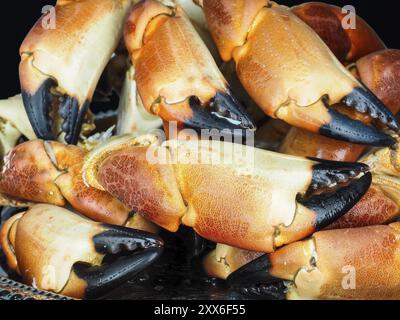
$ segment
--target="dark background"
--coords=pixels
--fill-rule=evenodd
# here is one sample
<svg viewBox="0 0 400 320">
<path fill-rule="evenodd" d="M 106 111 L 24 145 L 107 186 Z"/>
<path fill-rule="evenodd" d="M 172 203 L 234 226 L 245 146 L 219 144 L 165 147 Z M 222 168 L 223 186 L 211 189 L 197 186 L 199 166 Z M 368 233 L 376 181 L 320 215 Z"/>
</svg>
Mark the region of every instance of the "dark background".
<svg viewBox="0 0 400 320">
<path fill-rule="evenodd" d="M 18 79 L 19 47 L 25 36 L 36 21 L 41 15 L 41 10 L 44 5 L 56 3 L 52 0 L 34 0 L 12 1 L 6 0 L 1 2 L 0 31 L 1 46 L 0 53 L 0 68 L 1 72 L 0 89 L 0 99 L 6 98 L 20 92 Z M 400 39 L 399 35 L 400 25 L 400 17 L 399 12 L 396 8 L 396 1 L 390 0 L 382 0 L 378 1 L 366 0 L 350 0 L 346 1 L 336 0 L 323 1 L 341 6 L 348 5 L 356 6 L 357 14 L 364 18 L 377 32 L 389 48 L 400 48 Z M 292 6 L 307 1 L 295 0 L 276 0 L 281 4 Z"/>
</svg>

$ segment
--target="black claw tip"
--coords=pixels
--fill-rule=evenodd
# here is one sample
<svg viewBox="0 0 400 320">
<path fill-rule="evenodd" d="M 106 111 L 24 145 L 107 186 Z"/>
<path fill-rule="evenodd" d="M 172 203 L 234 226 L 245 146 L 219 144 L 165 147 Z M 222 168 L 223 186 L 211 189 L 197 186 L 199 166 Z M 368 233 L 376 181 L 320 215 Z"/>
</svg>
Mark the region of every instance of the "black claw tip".
<svg viewBox="0 0 400 320">
<path fill-rule="evenodd" d="M 60 98 L 59 114 L 64 120 L 61 130 L 65 133 L 65 141 L 69 144 L 75 144 L 78 142 L 81 129 L 85 116 L 89 107 L 89 103 L 87 100 L 80 108 L 78 102 L 76 98 L 68 96 L 64 96 Z"/>
<path fill-rule="evenodd" d="M 366 173 L 363 177 L 353 182 L 348 186 L 338 189 L 335 193 L 329 194 L 324 194 L 313 196 L 308 199 L 299 199 L 298 202 L 316 213 L 316 231 L 321 230 L 329 226 L 353 208 L 361 199 L 368 190 L 372 182 L 372 177 L 371 173 Z"/>
<path fill-rule="evenodd" d="M 89 267 L 83 264 L 75 264 L 73 270 L 78 277 L 86 282 L 87 286 L 85 292 L 85 298 L 89 299 L 94 298 L 106 293 L 107 291 L 115 288 L 132 278 L 152 264 L 157 259 L 161 256 L 162 249 L 151 248 L 153 249 L 147 249 L 143 251 L 132 253 L 131 255 L 119 257 L 118 259 L 111 263 L 96 267 Z"/>
<path fill-rule="evenodd" d="M 108 230 L 96 236 L 93 239 L 97 252 L 104 254 L 117 254 L 126 251 L 133 251 L 138 249 L 157 248 L 163 248 L 163 242 L 161 238 L 156 235 L 142 231 L 118 226 L 104 224 L 103 226 Z"/>
<path fill-rule="evenodd" d="M 109 290 L 114 288 L 133 277 L 140 272 L 149 266 L 160 257 L 163 251 L 163 241 L 156 235 L 133 229 L 123 227 L 108 225 L 102 225 L 108 230 L 93 237 L 95 248 L 99 253 L 104 254 L 108 257 L 116 256 L 115 260 L 111 262 L 105 262 L 100 266 L 92 267 L 82 264 L 78 264 L 74 265 L 74 271 L 77 276 L 85 281 L 87 285 L 85 292 L 85 298 L 92 298 L 97 297 Z"/>
<path fill-rule="evenodd" d="M 228 277 L 227 281 L 230 286 L 236 288 L 249 288 L 256 285 L 273 283 L 281 280 L 274 277 L 269 274 L 269 269 L 271 268 L 271 264 L 269 259 L 267 255 L 263 255 L 247 264 L 234 272 Z"/>
<path fill-rule="evenodd" d="M 366 125 L 360 121 L 354 120 L 332 109 L 329 109 L 329 113 L 331 117 L 331 121 L 320 128 L 320 134 L 331 138 L 341 140 L 352 143 L 372 146 L 381 147 L 386 147 L 394 145 L 396 142 L 394 138 L 378 129 L 372 126 Z"/>
<path fill-rule="evenodd" d="M 55 84 L 54 80 L 50 78 L 43 82 L 43 83 L 37 91 L 32 95 L 28 93 L 22 89 L 22 95 L 24 106 L 33 129 L 36 135 L 39 139 L 50 140 L 54 140 L 54 135 L 52 131 L 52 120 L 50 116 L 51 107 L 52 99 L 52 95 L 50 91 Z"/>
<path fill-rule="evenodd" d="M 395 117 L 386 107 L 370 90 L 357 87 L 350 94 L 343 98 L 342 102 L 346 105 L 354 108 L 359 112 L 370 115 L 373 119 L 377 119 L 383 124 L 396 131 L 400 131 L 400 126 L 398 121 Z"/>
<path fill-rule="evenodd" d="M 239 126 L 243 129 L 251 130 L 255 130 L 256 128 L 255 124 L 239 101 L 233 96 L 228 89 L 227 93 L 218 92 L 212 100 L 210 104 L 210 108 L 212 113 L 216 114 L 216 116 L 234 124 L 234 125 Z"/>
<path fill-rule="evenodd" d="M 232 131 L 245 131 L 247 130 L 254 131 L 256 127 L 253 121 L 238 101 L 229 93 L 217 93 L 215 97 L 211 100 L 209 108 L 202 106 L 198 98 L 194 96 L 190 98 L 189 103 L 193 114 L 192 118 L 185 121 L 185 125 L 186 125 L 195 129 L 216 129 L 221 131 L 225 130 Z"/>
<path fill-rule="evenodd" d="M 338 184 L 343 184 L 356 177 L 362 173 L 368 172 L 370 169 L 368 165 L 361 163 L 342 162 L 322 160 L 318 159 L 310 158 L 311 160 L 319 162 L 313 166 L 313 173 L 312 180 L 309 191 L 313 191 L 324 188 L 329 188 L 334 186 Z"/>
</svg>

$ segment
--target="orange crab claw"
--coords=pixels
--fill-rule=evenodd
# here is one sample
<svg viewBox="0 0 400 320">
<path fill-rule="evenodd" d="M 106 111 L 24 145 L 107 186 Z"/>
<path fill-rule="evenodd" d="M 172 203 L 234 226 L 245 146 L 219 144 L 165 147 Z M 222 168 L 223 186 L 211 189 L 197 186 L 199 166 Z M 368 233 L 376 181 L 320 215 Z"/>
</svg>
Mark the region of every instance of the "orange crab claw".
<svg viewBox="0 0 400 320">
<path fill-rule="evenodd" d="M 154 262 L 161 254 L 163 250 L 163 242 L 158 236 L 134 229 L 103 224 L 89 220 L 60 207 L 43 204 L 32 206 L 28 211 L 11 218 L 0 230 L 0 243 L 7 256 L 7 261 L 10 267 L 20 275 L 25 283 L 41 289 L 78 298 L 95 298 L 116 287 L 131 278 Z"/>
<path fill-rule="evenodd" d="M 227 60 L 233 59 L 236 63 L 236 71 L 241 82 L 251 97 L 268 116 L 280 119 L 296 127 L 348 142 L 378 146 L 386 146 L 394 144 L 394 139 L 373 126 L 369 126 L 351 118 L 331 107 L 339 103 L 346 105 L 349 109 L 363 113 L 377 120 L 385 126 L 398 132 L 400 126 L 392 113 L 362 84 L 354 78 L 350 72 L 343 67 L 316 33 L 288 9 L 265 1 L 253 0 L 249 1 L 239 0 L 230 1 L 226 0 L 222 1 L 203 0 L 202 4 L 211 33 L 223 58 Z"/>
<path fill-rule="evenodd" d="M 355 70 L 362 82 L 388 107 L 391 112 L 397 114 L 400 109 L 400 83 L 396 80 L 400 74 L 400 50 L 388 49 L 370 54 L 357 61 Z M 296 128 L 292 128 L 282 144 L 280 150 L 281 152 L 294 155 L 340 161 L 357 161 L 365 149 L 365 146 L 342 142 L 318 135 Z M 355 117 L 366 123 L 370 122 L 371 120 L 358 114 L 351 114 L 350 117 Z"/>
<path fill-rule="evenodd" d="M 169 231 L 176 231 L 181 224 L 191 227 L 201 236 L 212 241 L 254 251 L 270 252 L 278 247 L 305 237 L 328 226 L 354 206 L 371 185 L 371 175 L 367 173 L 369 167 L 362 164 L 313 161 L 308 159 L 287 156 L 227 142 L 207 141 L 168 141 L 163 146 L 131 146 L 105 153 L 95 165 L 97 171 L 95 179 L 99 185 L 134 211 Z M 226 159 L 236 159 L 227 163 L 211 162 L 199 163 L 195 160 L 219 159 L 221 155 Z M 335 193 L 325 192 L 335 185 L 341 186 Z M 254 168 L 249 160 L 245 155 L 254 155 Z M 316 192 L 323 192 L 318 195 L 306 196 Z"/>
<path fill-rule="evenodd" d="M 351 229 L 324 231 L 314 234 L 311 239 L 291 244 L 271 254 L 262 256 L 246 265 L 231 275 L 227 280 L 235 287 L 247 287 L 279 281 L 286 281 L 288 299 L 399 299 L 398 289 L 400 282 L 399 270 L 397 253 L 399 249 L 399 241 L 400 223 L 395 223 L 388 226 L 379 226 Z"/>
<path fill-rule="evenodd" d="M 175 120 L 180 127 L 184 126 L 199 129 L 255 129 L 254 125 L 244 109 L 230 91 L 224 78 L 218 68 L 210 53 L 181 7 L 170 8 L 154 0 L 142 1 L 133 8 L 126 25 L 125 32 L 125 42 L 130 54 L 132 62 L 135 68 L 135 79 L 140 96 L 146 109 L 150 112 L 161 117 L 167 123 Z"/>
<path fill-rule="evenodd" d="M 131 6 L 131 0 L 86 0 L 82 1 L 58 0 L 55 7 L 56 21 L 56 28 L 43 28 L 43 22 L 44 16 L 33 26 L 23 42 L 20 49 L 21 61 L 19 70 L 22 94 L 26 111 L 38 139 L 53 140 L 61 134 L 65 134 L 65 141 L 74 144 L 78 141 L 82 126 L 96 87 L 102 73 L 118 44 L 121 38 L 125 17 Z"/>
<path fill-rule="evenodd" d="M 385 45 L 374 30 L 360 16 L 355 16 L 355 27 L 344 28 L 343 23 L 346 19 L 347 13 L 343 13 L 340 7 L 325 3 L 319 2 L 309 2 L 291 8 L 291 11 L 311 27 L 321 38 L 328 46 L 339 60 L 344 63 L 349 62 L 351 63 L 366 55 L 386 48 Z"/>
<path fill-rule="evenodd" d="M 35 202 L 47 203 L 61 206 L 65 206 L 65 200 L 54 182 L 60 173 L 54 165 L 46 150 L 45 144 L 42 140 L 37 140 L 21 144 L 14 148 L 4 157 L 3 168 L 0 179 L 0 192 L 13 198 L 22 199 Z"/>
<path fill-rule="evenodd" d="M 16 147 L 5 157 L 2 173 L 0 177 L 0 193 L 12 199 L 30 201 L 36 203 L 46 203 L 61 206 L 65 206 L 67 202 L 75 209 L 86 216 L 96 221 L 118 225 L 122 225 L 127 222 L 131 211 L 119 201 L 106 192 L 89 187 L 84 181 L 81 170 L 86 151 L 79 147 L 53 142 L 37 140 L 27 142 Z"/>
</svg>

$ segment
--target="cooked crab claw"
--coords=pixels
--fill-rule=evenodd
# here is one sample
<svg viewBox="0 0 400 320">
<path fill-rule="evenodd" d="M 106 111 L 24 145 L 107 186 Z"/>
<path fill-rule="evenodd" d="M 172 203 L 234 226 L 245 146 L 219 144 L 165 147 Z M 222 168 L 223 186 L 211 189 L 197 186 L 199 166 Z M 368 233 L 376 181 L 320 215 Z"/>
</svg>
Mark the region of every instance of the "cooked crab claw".
<svg viewBox="0 0 400 320">
<path fill-rule="evenodd" d="M 360 144 L 378 146 L 387 146 L 394 143 L 390 136 L 382 131 L 352 119 L 331 108 L 342 102 L 352 110 L 359 111 L 375 119 L 385 127 L 398 131 L 400 126 L 393 114 L 389 112 L 383 104 L 339 62 L 326 45 L 314 31 L 287 8 L 271 3 L 266 0 L 229 0 L 217 1 L 203 0 L 202 3 L 208 25 L 222 57 L 225 61 L 234 60 L 236 64 L 236 72 L 243 86 L 251 97 L 269 117 L 280 119 L 293 126 L 340 140 Z"/>
<path fill-rule="evenodd" d="M 352 72 L 357 75 L 366 86 L 396 115 L 400 109 L 400 84 L 397 79 L 400 71 L 400 50 L 390 49 L 386 49 L 368 55 L 358 60 L 356 64 L 350 67 Z M 287 135 L 280 148 L 280 152 L 300 156 L 309 156 L 339 161 L 354 161 L 358 160 L 365 150 L 365 146 L 352 144 L 331 139 L 296 128 L 292 128 Z M 371 119 L 359 114 L 351 115 L 367 123 L 371 123 Z"/>
<path fill-rule="evenodd" d="M 96 251 L 102 254 L 115 256 L 131 252 L 128 256 L 122 256 L 118 258 L 110 263 L 105 263 L 100 266 L 88 266 L 84 264 L 76 264 L 73 269 L 74 274 L 87 284 L 85 291 L 85 298 L 94 298 L 114 288 L 133 277 L 152 264 L 161 254 L 163 250 L 163 243 L 157 236 L 133 229 L 108 225 L 103 226 L 108 230 L 103 233 L 97 235 L 92 239 L 95 245 Z"/>
<path fill-rule="evenodd" d="M 217 66 L 212 56 L 181 7 L 170 7 L 153 0 L 145 0 L 137 4 L 132 10 L 127 21 L 125 31 L 125 40 L 135 72 L 135 79 L 140 96 L 147 111 L 162 118 L 165 123 L 175 121 L 181 127 L 188 127 L 198 129 L 217 129 L 222 130 L 245 129 L 254 130 L 255 126 L 249 116 L 240 103 L 231 93 L 226 81 Z"/>
<path fill-rule="evenodd" d="M 83 148 L 52 141 L 33 140 L 14 147 L 2 160 L 2 171 L 0 175 L 0 191 L 6 206 L 15 206 L 15 200 L 51 204 L 59 206 L 64 206 L 68 203 L 76 210 L 93 220 L 110 224 L 123 225 L 129 220 L 130 210 L 106 192 L 88 187 L 82 177 L 81 171 L 82 163 L 87 151 Z M 21 204 L 25 207 L 30 206 Z"/>
<path fill-rule="evenodd" d="M 350 211 L 358 206 L 360 202 L 357 202 L 356 206 L 353 205 L 354 201 L 361 199 L 359 195 L 365 193 L 364 199 L 369 194 L 364 192 L 371 183 L 371 174 L 366 174 L 363 178 L 349 187 L 341 189 L 335 193 L 330 195 L 321 195 L 312 197 L 306 200 L 298 200 L 302 205 L 312 211 L 316 216 L 313 228 L 317 231 L 332 227 L 331 222 L 334 221 L 336 226 L 344 224 L 343 220 L 346 214 L 337 220 L 337 213 Z M 204 259 L 203 264 L 205 270 L 210 276 L 222 279 L 226 279 L 237 270 L 259 257 L 262 253 L 258 252 L 243 250 L 229 246 L 217 244 L 216 249 L 210 252 Z M 239 281 L 243 278 L 243 281 L 249 283 L 260 281 L 264 285 L 277 280 L 265 272 L 269 261 L 261 258 L 259 260 L 250 265 L 241 272 L 237 272 L 231 281 L 237 286 L 249 289 Z M 362 223 L 360 216 L 356 217 L 357 213 L 348 220 L 357 220 Z M 329 177 L 323 184 L 330 185 L 332 182 Z M 370 201 L 386 201 L 382 196 L 379 198 Z M 375 215 L 381 217 L 382 213 L 380 212 Z M 366 218 L 370 223 L 372 218 Z M 242 278 L 242 272 L 247 276 Z M 386 206 L 385 211 L 391 209 Z M 290 242 L 287 238 L 285 242 Z M 365 202 L 371 200 L 363 200 Z"/>
<path fill-rule="evenodd" d="M 399 299 L 398 289 L 400 281 L 398 273 L 398 243 L 400 226 L 398 222 L 387 226 L 376 226 L 350 229 L 323 231 L 316 233 L 309 240 L 293 243 L 271 254 L 262 256 L 239 269 L 229 276 L 228 281 L 234 288 L 249 287 L 259 284 L 265 284 L 278 281 L 285 281 L 287 299 Z"/>
<path fill-rule="evenodd" d="M 292 157 L 242 145 L 218 141 L 188 141 L 170 140 L 160 145 L 145 145 L 138 142 L 127 145 L 123 138 L 119 138 L 123 141 L 121 148 L 117 148 L 117 140 L 114 140 L 112 149 L 107 147 L 107 143 L 90 153 L 83 168 L 85 179 L 91 186 L 106 190 L 129 208 L 169 231 L 176 232 L 181 224 L 191 227 L 202 237 L 211 241 L 249 250 L 264 252 L 272 252 L 276 248 L 308 236 L 342 216 L 356 203 L 369 188 L 371 177 L 367 172 L 369 168 L 365 164 L 333 163 L 315 161 L 304 158 Z"/>
<path fill-rule="evenodd" d="M 43 28 L 43 16 L 33 27 L 22 44 L 20 50 L 21 59 L 20 68 L 20 79 L 23 98 L 27 113 L 33 128 L 38 138 L 49 140 L 55 140 L 61 133 L 65 133 L 65 141 L 69 143 L 77 143 L 86 114 L 97 84 L 103 71 L 122 37 L 124 19 L 131 5 L 131 0 L 86 0 L 82 1 L 58 1 L 55 8 L 57 28 Z"/>
<path fill-rule="evenodd" d="M 40 289 L 78 298 L 94 298 L 115 287 L 134 276 L 155 261 L 162 254 L 163 242 L 158 236 L 129 228 L 119 227 L 93 222 L 62 208 L 50 205 L 36 205 L 25 212 L 12 217 L 3 227 L 0 234 L 1 245 L 6 255 L 9 266 L 20 275 L 26 284 L 33 285 Z"/>
<path fill-rule="evenodd" d="M 348 13 L 343 12 L 343 8 L 326 3 L 318 2 L 308 2 L 297 6 L 292 7 L 291 11 L 311 27 L 329 47 L 338 59 L 344 63 L 351 63 L 370 53 L 385 49 L 385 45 L 374 30 L 368 24 L 365 20 L 358 16 L 355 17 L 355 28 L 350 27 L 346 27 L 345 20 Z"/>
</svg>

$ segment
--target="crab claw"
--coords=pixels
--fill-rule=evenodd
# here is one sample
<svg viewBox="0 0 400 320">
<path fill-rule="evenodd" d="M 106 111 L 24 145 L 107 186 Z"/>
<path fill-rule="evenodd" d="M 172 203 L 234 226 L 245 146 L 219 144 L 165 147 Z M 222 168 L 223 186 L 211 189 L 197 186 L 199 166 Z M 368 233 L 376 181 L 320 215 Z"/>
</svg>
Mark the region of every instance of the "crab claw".
<svg viewBox="0 0 400 320">
<path fill-rule="evenodd" d="M 130 279 L 152 264 L 161 254 L 163 250 L 163 243 L 157 236 L 129 228 L 120 227 L 109 225 L 103 225 L 108 230 L 103 233 L 95 236 L 93 240 L 96 249 L 99 253 L 113 256 L 133 252 L 127 256 L 122 256 L 110 263 L 99 266 L 93 266 L 89 267 L 84 264 L 78 264 L 74 266 L 73 273 L 80 279 L 86 283 L 85 290 L 85 298 L 94 298 L 103 294 Z"/>
<path fill-rule="evenodd" d="M 378 146 L 386 146 L 394 144 L 394 140 L 387 134 L 373 127 L 351 119 L 330 107 L 343 103 L 351 109 L 364 113 L 386 126 L 398 132 L 399 124 L 393 114 L 362 84 L 347 70 L 340 63 L 316 33 L 288 9 L 262 0 L 245 1 L 241 0 L 227 1 L 219 1 L 203 0 L 203 7 L 210 30 L 224 60 L 234 60 L 236 64 L 236 72 L 242 84 L 251 97 L 269 117 L 280 119 L 296 127 L 337 139 L 358 144 Z"/>
<path fill-rule="evenodd" d="M 362 196 L 369 188 L 371 177 L 366 173 L 369 169 L 365 164 L 349 163 L 319 162 L 303 158 L 292 157 L 227 142 L 211 141 L 187 141 L 171 140 L 160 146 L 142 146 L 132 144 L 119 149 L 111 150 L 104 146 L 103 155 L 97 154 L 97 160 L 90 165 L 95 169 L 91 175 L 95 177 L 95 182 L 85 179 L 90 183 L 99 185 L 131 209 L 167 230 L 176 232 L 181 224 L 191 227 L 202 237 L 212 241 L 243 249 L 264 252 L 273 252 L 275 248 L 306 237 L 345 214 Z M 334 187 L 339 187 L 335 194 L 323 194 L 309 197 L 314 192 L 333 191 Z"/>
<path fill-rule="evenodd" d="M 400 84 L 397 80 L 400 70 L 400 50 L 390 49 L 386 49 L 368 55 L 360 59 L 351 69 L 372 92 L 396 115 L 400 109 Z M 307 131 L 296 128 L 292 128 L 284 140 L 280 148 L 280 152 L 298 156 L 308 156 L 339 161 L 357 161 L 365 150 L 365 146 L 351 144 L 324 137 Z M 350 115 L 367 123 L 371 122 L 370 118 L 357 114 Z M 341 110 L 345 110 L 343 106 Z"/>
<path fill-rule="evenodd" d="M 228 279 L 229 283 L 235 287 L 247 287 L 279 281 L 285 281 L 287 299 L 399 299 L 398 289 L 399 283 L 397 254 L 399 245 L 398 241 L 400 223 L 394 223 L 388 226 L 377 226 L 360 228 L 324 231 L 315 233 L 312 238 L 304 241 L 293 243 L 271 254 L 263 256 L 251 262 L 232 274 Z"/>
<path fill-rule="evenodd" d="M 312 224 L 307 232 L 310 234 L 317 231 L 324 230 L 327 226 L 331 226 L 333 220 L 336 224 L 347 216 L 342 214 L 351 211 L 369 188 L 372 178 L 369 173 L 349 186 L 340 189 L 335 193 L 314 196 L 306 200 L 299 200 L 299 206 L 304 206 L 304 208 L 298 208 L 300 219 L 289 228 L 283 228 L 281 227 L 277 229 L 276 246 L 279 247 L 283 244 L 287 244 L 293 241 L 292 235 L 296 233 L 295 237 L 299 237 L 299 229 L 307 230 L 306 226 L 311 220 Z M 231 280 L 235 285 L 240 287 L 242 284 L 241 279 L 245 283 L 261 281 L 264 285 L 276 280 L 267 273 L 269 261 L 263 258 L 261 258 L 251 264 L 249 263 L 260 256 L 260 252 L 247 251 L 232 247 L 218 244 L 215 250 L 208 254 L 203 262 L 205 270 L 210 276 L 222 279 L 227 279 L 232 273 Z M 324 179 L 327 185 L 332 184 L 327 174 Z M 307 218 L 307 211 L 312 212 L 313 218 Z M 248 264 L 248 266 L 239 271 L 239 269 Z M 386 199 L 380 198 L 381 202 Z"/>
<path fill-rule="evenodd" d="M 400 50 L 396 49 L 387 49 L 372 53 L 360 59 L 356 63 L 356 70 L 360 79 L 388 108 L 392 113 L 397 114 L 400 109 L 399 95 L 400 97 L 400 85 L 397 78 L 400 73 Z"/>
<path fill-rule="evenodd" d="M 25 204 L 21 201 L 31 201 L 37 203 L 46 203 L 60 206 L 64 206 L 68 202 L 75 210 L 96 221 L 118 225 L 123 225 L 128 222 L 130 210 L 116 199 L 106 192 L 88 187 L 82 177 L 81 169 L 86 152 L 83 148 L 72 145 L 66 145 L 58 142 L 38 140 L 26 142 L 12 149 L 3 160 L 3 167 L 0 176 L 0 191 L 5 201 L 4 205 L 13 206 L 30 206 L 30 204 Z"/>
<path fill-rule="evenodd" d="M 131 4 L 130 0 L 118 0 L 114 1 L 102 0 L 86 0 L 84 1 L 58 1 L 55 8 L 56 20 L 56 28 L 44 28 L 46 15 L 40 19 L 31 30 L 22 44 L 20 50 L 21 59 L 20 70 L 20 77 L 23 99 L 27 113 L 33 128 L 39 139 L 54 140 L 61 132 L 65 133 L 65 141 L 69 143 L 77 143 L 83 122 L 98 81 L 112 54 L 116 48 L 122 35 L 123 23 Z"/>
<path fill-rule="evenodd" d="M 341 62 L 353 62 L 366 55 L 386 48 L 383 42 L 367 22 L 357 15 L 355 21 L 356 28 L 345 28 L 343 23 L 346 18 L 346 13 L 342 13 L 343 9 L 337 6 L 320 2 L 309 2 L 291 8 L 291 11 L 311 27 L 321 38 L 325 42 L 335 55 Z"/>
<path fill-rule="evenodd" d="M 0 192 L 6 196 L 15 199 L 46 203 L 62 206 L 66 204 L 63 196 L 54 182 L 61 172 L 55 167 L 45 148 L 49 145 L 41 140 L 34 140 L 19 145 L 12 149 L 3 159 L 3 166 L 0 178 Z"/>
<path fill-rule="evenodd" d="M 94 298 L 115 287 L 134 276 L 155 261 L 162 253 L 163 243 L 158 236 L 133 229 L 92 222 L 62 208 L 49 205 L 36 205 L 25 212 L 13 217 L 10 221 L 6 223 L 1 231 L 1 244 L 6 254 L 9 266 L 20 274 L 26 284 L 35 285 L 40 289 L 77 298 Z"/>
<path fill-rule="evenodd" d="M 134 7 L 128 19 L 125 30 L 125 40 L 135 71 L 135 78 L 139 94 L 147 111 L 161 117 L 166 123 L 174 121 L 181 127 L 188 127 L 198 129 L 229 129 L 254 130 L 255 126 L 247 113 L 236 98 L 232 95 L 224 78 L 210 53 L 181 7 L 168 7 L 154 0 L 147 0 L 141 2 Z"/>
</svg>

